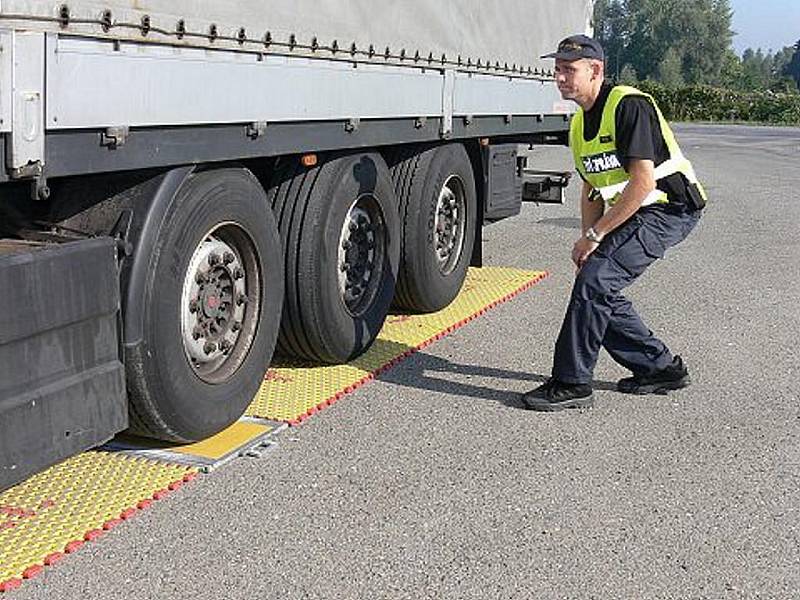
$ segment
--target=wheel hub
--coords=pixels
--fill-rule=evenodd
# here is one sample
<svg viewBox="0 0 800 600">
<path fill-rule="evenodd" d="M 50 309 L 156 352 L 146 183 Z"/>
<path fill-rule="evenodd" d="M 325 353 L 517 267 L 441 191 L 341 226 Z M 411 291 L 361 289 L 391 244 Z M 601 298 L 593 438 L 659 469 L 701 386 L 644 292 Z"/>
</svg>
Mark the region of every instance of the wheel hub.
<svg viewBox="0 0 800 600">
<path fill-rule="evenodd" d="M 199 370 L 215 368 L 227 358 L 239 339 L 247 301 L 245 272 L 235 250 L 222 240 L 208 238 L 199 245 L 190 262 L 186 276 L 182 298 L 182 327 L 184 347 L 192 365 Z"/>
<path fill-rule="evenodd" d="M 463 247 L 465 234 L 466 212 L 465 194 L 463 184 L 458 176 L 452 175 L 447 180 L 441 189 L 437 204 L 434 231 L 434 243 L 437 262 L 442 273 L 446 275 L 452 272 L 458 263 Z"/>
<path fill-rule="evenodd" d="M 380 275 L 379 271 L 380 249 L 379 244 L 383 224 L 375 199 L 369 196 L 357 199 L 348 212 L 341 231 L 338 255 L 339 272 L 338 277 L 340 294 L 348 310 L 353 314 L 366 303 Z"/>
</svg>

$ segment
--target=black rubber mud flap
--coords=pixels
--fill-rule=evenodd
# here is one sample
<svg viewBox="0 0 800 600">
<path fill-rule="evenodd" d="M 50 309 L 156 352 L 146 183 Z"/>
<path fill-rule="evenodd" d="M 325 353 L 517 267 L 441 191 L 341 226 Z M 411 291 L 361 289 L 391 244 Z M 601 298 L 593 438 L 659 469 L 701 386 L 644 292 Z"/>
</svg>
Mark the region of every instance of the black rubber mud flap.
<svg viewBox="0 0 800 600">
<path fill-rule="evenodd" d="M 393 297 L 399 258 L 399 224 L 396 201 L 387 166 L 380 155 L 371 152 L 330 157 L 311 169 L 303 167 L 296 158 L 289 157 L 279 166 L 268 194 L 277 219 L 285 254 L 286 296 L 278 346 L 280 353 L 316 362 L 335 363 L 347 362 L 361 354 L 372 344 L 383 324 Z"/>
<path fill-rule="evenodd" d="M 127 426 L 127 402 L 125 394 L 124 369 L 119 356 L 118 324 L 119 316 L 119 285 L 115 241 L 109 237 L 48 246 L 32 245 L 21 242 L 0 241 L 0 289 L 3 295 L 3 309 L 0 313 L 0 489 L 4 489 L 48 466 L 106 441 Z"/>
<path fill-rule="evenodd" d="M 134 433 L 179 442 L 191 442 L 213 435 L 233 423 L 245 410 L 257 392 L 274 352 L 283 298 L 283 275 L 280 262 L 280 245 L 275 223 L 262 187 L 248 170 L 240 168 L 229 168 L 189 174 L 163 214 L 148 252 L 136 259 L 147 261 L 132 268 L 147 267 L 141 306 L 133 308 L 142 315 L 142 342 L 126 346 L 126 363 L 131 414 L 131 429 Z"/>
<path fill-rule="evenodd" d="M 460 290 L 473 254 L 477 218 L 477 199 L 474 174 L 467 152 L 461 144 L 449 144 L 399 156 L 393 161 L 391 172 L 400 209 L 402 236 L 401 260 L 394 305 L 403 309 L 420 312 L 431 312 L 439 310 L 450 304 Z"/>
</svg>

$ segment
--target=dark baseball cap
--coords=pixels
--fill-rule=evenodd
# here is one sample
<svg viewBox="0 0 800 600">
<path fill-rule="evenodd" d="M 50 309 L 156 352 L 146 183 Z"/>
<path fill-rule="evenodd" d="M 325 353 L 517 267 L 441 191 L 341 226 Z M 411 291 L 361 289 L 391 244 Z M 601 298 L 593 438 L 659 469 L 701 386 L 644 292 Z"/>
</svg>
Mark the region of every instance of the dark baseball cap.
<svg viewBox="0 0 800 600">
<path fill-rule="evenodd" d="M 561 41 L 558 46 L 557 51 L 543 56 L 540 58 L 550 58 L 561 59 L 571 61 L 582 59 L 592 59 L 604 61 L 604 52 L 602 46 L 594 39 L 585 35 L 573 35 Z"/>
</svg>

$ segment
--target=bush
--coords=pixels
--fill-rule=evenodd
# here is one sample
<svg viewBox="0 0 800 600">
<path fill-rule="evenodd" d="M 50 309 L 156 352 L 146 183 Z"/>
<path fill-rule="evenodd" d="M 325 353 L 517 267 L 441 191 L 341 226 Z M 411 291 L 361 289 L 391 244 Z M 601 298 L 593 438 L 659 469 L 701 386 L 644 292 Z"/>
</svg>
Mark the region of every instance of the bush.
<svg viewBox="0 0 800 600">
<path fill-rule="evenodd" d="M 800 94 L 786 94 L 769 92 L 740 92 L 707 86 L 668 87 L 652 81 L 638 83 L 638 88 L 652 95 L 667 119 L 675 121 L 737 121 L 792 125 L 800 125 Z"/>
</svg>

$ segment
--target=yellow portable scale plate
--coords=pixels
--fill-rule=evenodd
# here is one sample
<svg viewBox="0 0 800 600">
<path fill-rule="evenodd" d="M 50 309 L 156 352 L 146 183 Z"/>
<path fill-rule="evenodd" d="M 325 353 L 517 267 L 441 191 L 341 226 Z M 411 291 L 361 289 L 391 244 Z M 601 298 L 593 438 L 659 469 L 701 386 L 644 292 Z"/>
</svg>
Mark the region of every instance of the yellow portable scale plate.
<svg viewBox="0 0 800 600">
<path fill-rule="evenodd" d="M 160 499 L 194 477 L 195 471 L 184 466 L 172 465 L 100 451 L 90 451 L 71 458 L 0 494 L 0 592 L 18 587 L 22 580 L 35 576 L 47 565 L 51 565 L 123 521 L 134 516 L 137 511 L 148 507 L 153 500 Z"/>
<path fill-rule="evenodd" d="M 197 469 L 180 464 L 175 455 L 144 457 L 123 452 L 90 451 L 67 460 L 0 494 L 0 592 L 13 589 L 84 544 L 91 541 L 197 476 Z M 540 281 L 547 273 L 500 268 L 470 269 L 462 291 L 453 303 L 444 310 L 428 315 L 390 315 L 373 347 L 362 356 L 346 365 L 318 367 L 281 367 L 270 369 L 257 396 L 247 412 L 248 416 L 296 424 L 363 384 L 404 358 Z M 266 429 L 247 425 L 240 427 L 241 422 L 207 442 L 177 450 L 178 455 L 190 454 L 214 461 L 234 453 L 239 443 L 265 433 Z"/>
<path fill-rule="evenodd" d="M 294 425 L 329 405 L 371 379 L 403 358 L 422 348 L 538 282 L 546 276 L 547 272 L 534 272 L 516 269 L 487 267 L 480 269 L 470 269 L 460 294 L 447 308 L 432 314 L 408 315 L 390 315 L 375 342 L 366 353 L 347 364 L 334 366 L 311 366 L 293 365 L 269 369 L 261 388 L 246 414 L 267 419 L 287 422 Z"/>
<path fill-rule="evenodd" d="M 142 458 L 147 458 L 173 464 L 181 464 L 196 468 L 202 472 L 209 472 L 243 454 L 258 455 L 274 444 L 269 439 L 286 427 L 286 423 L 279 423 L 248 417 L 244 417 L 218 434 L 196 443 L 185 445 L 166 444 L 158 441 L 121 435 L 102 447 L 102 449 Z"/>
</svg>

